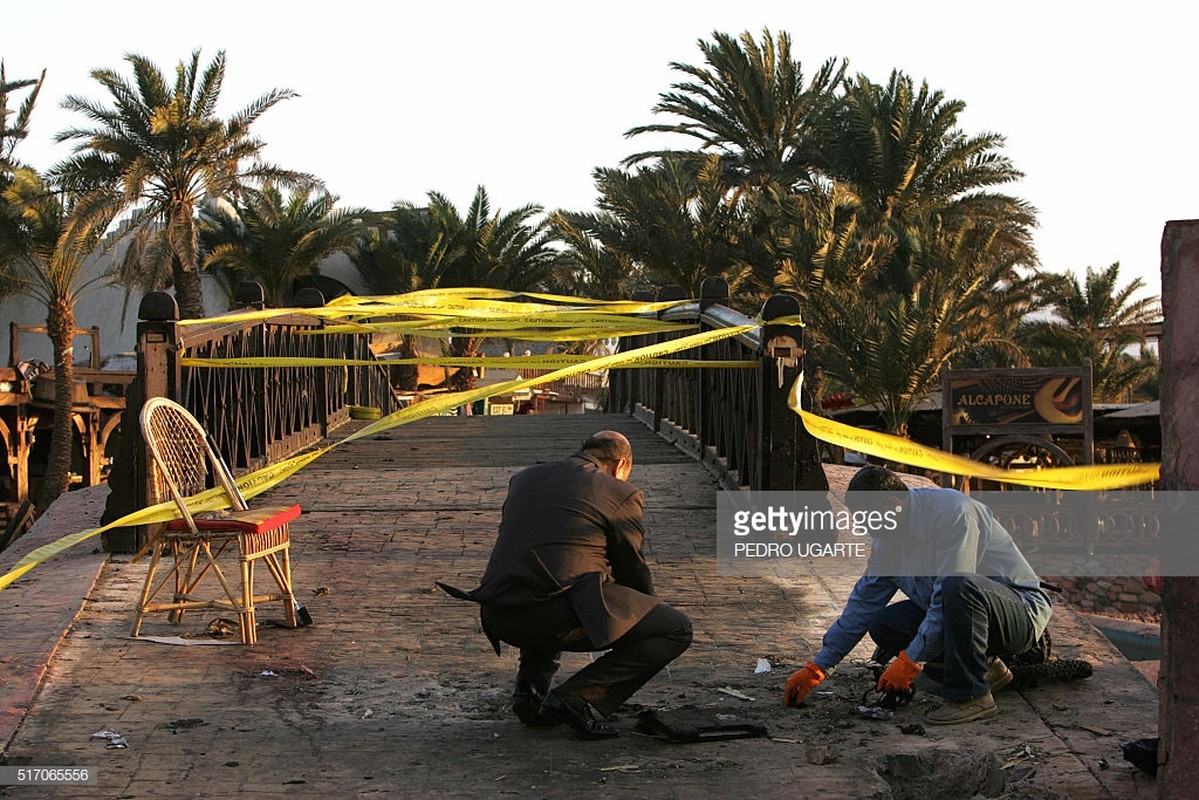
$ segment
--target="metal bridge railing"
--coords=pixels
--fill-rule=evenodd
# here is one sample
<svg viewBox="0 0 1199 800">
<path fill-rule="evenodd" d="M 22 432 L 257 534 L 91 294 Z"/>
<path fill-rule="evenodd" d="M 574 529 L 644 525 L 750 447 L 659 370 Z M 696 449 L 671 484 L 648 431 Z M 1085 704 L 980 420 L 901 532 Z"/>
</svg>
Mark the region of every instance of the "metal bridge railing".
<svg viewBox="0 0 1199 800">
<path fill-rule="evenodd" d="M 613 370 L 610 379 L 608 411 L 631 413 L 711 467 L 728 488 L 825 491 L 827 486 L 816 443 L 786 402 L 790 387 L 803 368 L 803 337 L 801 324 L 771 324 L 773 320 L 800 314 L 798 300 L 782 294 L 768 299 L 762 310 L 762 324 L 755 330 L 675 355 L 709 361 L 756 360 L 758 369 L 670 368 Z M 695 332 L 752 324 L 756 321 L 722 304 L 728 299 L 728 284 L 716 276 L 702 282 L 700 302 L 683 302 L 686 293 L 678 286 L 663 287 L 655 298 L 641 292 L 635 299 L 680 300 L 679 305 L 657 314 L 660 319 L 695 324 Z M 681 337 L 685 333 L 675 332 L 622 338 L 620 350 L 627 350 Z M 803 407 L 810 408 L 810 398 L 805 392 Z"/>
</svg>

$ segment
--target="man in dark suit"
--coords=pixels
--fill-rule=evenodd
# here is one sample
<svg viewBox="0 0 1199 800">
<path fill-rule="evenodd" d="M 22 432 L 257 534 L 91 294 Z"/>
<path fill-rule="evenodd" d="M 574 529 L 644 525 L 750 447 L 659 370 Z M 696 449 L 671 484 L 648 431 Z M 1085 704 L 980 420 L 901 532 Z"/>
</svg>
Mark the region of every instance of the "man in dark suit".
<svg viewBox="0 0 1199 800">
<path fill-rule="evenodd" d="M 520 663 L 513 698 L 513 710 L 525 725 L 567 724 L 583 739 L 614 737 L 617 731 L 603 719 L 689 646 L 693 634 L 688 617 L 653 597 L 652 579 L 643 555 L 642 493 L 627 481 L 632 468 L 632 450 L 626 437 L 614 431 L 602 431 L 586 439 L 581 450 L 565 460 L 526 468 L 511 479 L 496 543 L 479 588 L 467 594 L 442 585 L 452 595 L 480 603 L 483 628 L 498 653 L 501 640 L 520 649 Z M 584 652 L 610 650 L 551 691 L 550 685 L 562 651 Z"/>
</svg>

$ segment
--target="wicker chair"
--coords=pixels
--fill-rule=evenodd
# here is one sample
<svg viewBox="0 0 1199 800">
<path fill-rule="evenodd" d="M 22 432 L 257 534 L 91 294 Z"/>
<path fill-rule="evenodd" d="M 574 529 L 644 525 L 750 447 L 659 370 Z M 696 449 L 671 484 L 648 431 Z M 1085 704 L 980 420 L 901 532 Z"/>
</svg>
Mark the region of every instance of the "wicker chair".
<svg viewBox="0 0 1199 800">
<path fill-rule="evenodd" d="M 239 617 L 242 644 L 256 643 L 255 604 L 281 600 L 288 625 L 298 625 L 289 554 L 289 523 L 301 515 L 300 505 L 248 508 L 228 469 L 209 442 L 203 427 L 184 407 L 164 398 L 151 398 L 145 405 L 139 418 L 161 495 L 168 492 L 183 517 L 172 521 L 154 538 L 149 568 L 132 624 L 132 636 L 138 636 L 144 614 L 168 610 L 170 622 L 178 624 L 185 610 L 211 608 L 236 612 Z M 210 470 L 216 486 L 224 490 L 232 510 L 194 515 L 186 507 L 186 498 L 208 489 Z M 240 568 L 240 590 L 235 590 L 218 561 L 222 553 L 236 547 Z M 255 564 L 263 561 L 278 589 L 267 595 L 254 595 Z M 219 584 L 220 594 L 212 586 L 207 597 L 200 594 L 200 585 L 209 575 Z M 154 582 L 165 552 L 172 566 Z M 156 600 L 173 581 L 169 602 Z"/>
</svg>

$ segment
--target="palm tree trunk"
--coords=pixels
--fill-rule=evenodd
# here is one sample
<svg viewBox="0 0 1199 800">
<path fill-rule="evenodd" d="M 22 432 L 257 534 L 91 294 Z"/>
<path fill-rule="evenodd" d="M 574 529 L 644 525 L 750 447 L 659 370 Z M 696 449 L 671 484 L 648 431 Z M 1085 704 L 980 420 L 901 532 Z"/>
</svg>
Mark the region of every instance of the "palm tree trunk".
<svg viewBox="0 0 1199 800">
<path fill-rule="evenodd" d="M 75 317 L 73 307 L 66 301 L 58 300 L 48 304 L 47 329 L 52 342 L 54 357 L 54 414 L 49 458 L 38 501 L 39 509 L 43 511 L 56 499 L 68 489 L 72 460 L 73 426 L 73 342 L 75 327 Z"/>
<path fill-rule="evenodd" d="M 419 371 L 417 365 L 406 365 L 391 366 L 392 384 L 401 391 L 409 392 L 416 391 L 418 382 Z M 416 353 L 414 343 L 414 336 L 403 334 L 399 351 L 400 357 L 406 359 L 415 357 Z"/>
<path fill-rule="evenodd" d="M 188 269 L 177 256 L 172 261 L 172 273 L 176 300 L 179 306 L 181 319 L 199 319 L 207 316 L 204 307 L 201 281 L 199 273 L 192 269 Z"/>
<path fill-rule="evenodd" d="M 459 367 L 450 377 L 450 388 L 455 391 L 467 391 L 475 388 L 477 372 L 474 367 Z M 457 357 L 475 357 L 482 340 L 469 337 L 455 336 L 450 349 L 451 355 Z"/>
</svg>

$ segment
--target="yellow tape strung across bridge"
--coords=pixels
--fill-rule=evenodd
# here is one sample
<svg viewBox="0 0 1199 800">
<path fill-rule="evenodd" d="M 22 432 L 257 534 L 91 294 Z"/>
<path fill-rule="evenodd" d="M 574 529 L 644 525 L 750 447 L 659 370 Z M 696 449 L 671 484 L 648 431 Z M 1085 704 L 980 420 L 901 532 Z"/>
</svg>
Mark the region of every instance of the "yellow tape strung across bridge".
<svg viewBox="0 0 1199 800">
<path fill-rule="evenodd" d="M 1150 483 L 1160 478 L 1160 464 L 1128 464 L 1062 467 L 1039 470 L 1007 470 L 942 451 L 893 435 L 860 429 L 802 410 L 800 403 L 802 373 L 793 383 L 788 399 L 788 406 L 798 414 L 809 433 L 819 440 L 898 463 L 946 473 L 1038 488 L 1070 490 L 1099 490 L 1125 488 Z"/>
<path fill-rule="evenodd" d="M 422 365 L 452 367 L 485 367 L 495 369 L 553 369 L 584 364 L 593 364 L 600 356 L 555 354 L 553 355 L 504 357 L 424 357 L 373 359 L 344 359 L 324 357 L 242 357 L 220 358 L 183 357 L 178 361 L 182 367 L 218 368 L 321 367 L 332 368 L 354 366 L 372 367 L 396 365 Z M 653 358 L 617 366 L 612 368 L 721 368 L 750 369 L 760 367 L 760 362 L 752 360 L 705 360 Z"/>
<path fill-rule="evenodd" d="M 463 318 L 474 320 L 487 314 L 514 319 L 513 314 L 579 321 L 588 314 L 606 317 L 612 313 L 650 313 L 677 305 L 677 301 L 650 303 L 599 301 L 481 289 L 430 290 L 382 298 L 339 297 L 319 309 L 274 309 L 236 313 L 216 318 L 181 321 L 180 325 L 247 322 L 295 312 L 321 318 L 371 317 L 399 314 L 418 315 L 453 328 Z M 861 430 L 804 411 L 799 407 L 800 378 L 792 387 L 788 403 L 815 438 L 911 466 L 1016 484 L 1055 489 L 1111 489 L 1144 484 L 1159 478 L 1160 464 L 1069 467 L 1035 471 L 1004 470 L 923 446 L 902 438 Z M 666 360 L 659 357 L 756 330 L 756 324 L 703 332 L 617 354 L 567 364 L 538 377 L 512 380 L 478 389 L 433 397 L 385 416 L 334 444 L 292 457 L 237 479 L 238 487 L 247 498 L 260 494 L 340 445 L 498 394 L 508 393 L 596 370 L 637 366 L 716 366 L 717 362 L 704 363 L 680 359 Z M 169 521 L 180 516 L 173 502 L 164 502 L 132 513 L 102 527 L 76 532 L 30 552 L 0 579 L 0 590 L 48 559 L 81 542 L 115 528 Z M 359 365 L 352 359 L 256 359 L 183 359 L 185 366 L 336 366 Z M 228 507 L 222 489 L 213 489 L 187 499 L 188 508 L 196 513 Z M 539 333 L 548 339 L 563 340 L 568 334 L 595 339 L 595 329 L 565 327 L 554 331 L 503 330 L 498 335 L 516 339 L 518 334 Z M 518 362 L 514 359 L 480 359 L 483 366 L 504 367 Z M 548 301 L 544 304 L 497 302 L 517 296 Z M 803 324 L 798 315 L 770 321 L 772 325 Z M 726 366 L 755 367 L 757 362 L 726 362 Z M 564 308 L 555 302 L 573 303 L 576 308 Z M 388 362 L 364 361 L 362 366 Z"/>
<path fill-rule="evenodd" d="M 244 496 L 250 498 L 267 490 L 338 446 L 498 394 L 513 392 L 595 370 L 629 365 L 735 336 L 756 329 L 753 324 L 703 332 L 613 355 L 596 358 L 583 363 L 569 365 L 540 376 L 524 379 L 516 379 L 469 391 L 452 393 L 430 398 L 391 413 L 337 442 L 319 449 L 292 457 L 239 478 L 235 481 Z M 114 528 L 168 521 L 180 517 L 174 502 L 165 502 L 134 512 L 104 526 L 70 534 L 28 553 L 7 573 L 0 577 L 0 591 L 40 564 L 71 547 Z M 215 488 L 186 499 L 189 510 L 196 512 L 222 509 L 228 506 L 223 490 Z"/>
</svg>

